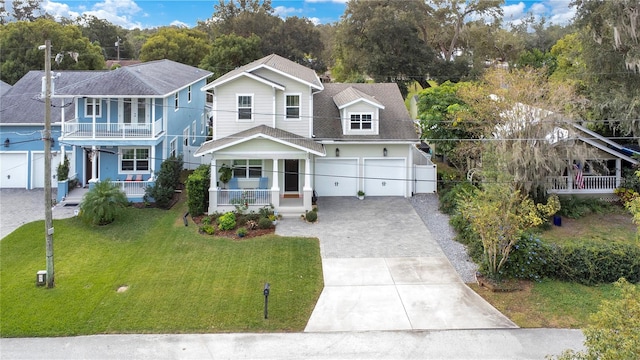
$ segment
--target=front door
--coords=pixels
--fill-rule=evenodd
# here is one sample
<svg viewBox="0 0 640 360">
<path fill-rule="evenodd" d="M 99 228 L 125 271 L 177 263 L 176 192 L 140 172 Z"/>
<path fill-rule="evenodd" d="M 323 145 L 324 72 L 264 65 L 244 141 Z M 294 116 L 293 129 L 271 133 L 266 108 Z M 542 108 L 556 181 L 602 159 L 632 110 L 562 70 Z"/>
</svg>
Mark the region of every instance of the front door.
<svg viewBox="0 0 640 360">
<path fill-rule="evenodd" d="M 299 192 L 299 160 L 295 159 L 291 160 L 285 160 L 285 169 L 284 184 L 285 192 Z"/>
</svg>

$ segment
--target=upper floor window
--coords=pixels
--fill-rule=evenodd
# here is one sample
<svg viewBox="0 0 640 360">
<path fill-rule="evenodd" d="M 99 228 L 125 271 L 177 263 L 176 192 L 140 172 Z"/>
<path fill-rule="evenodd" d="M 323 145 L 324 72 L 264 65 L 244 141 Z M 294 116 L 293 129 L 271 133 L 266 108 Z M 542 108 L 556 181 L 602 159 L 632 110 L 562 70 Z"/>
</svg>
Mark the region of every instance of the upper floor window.
<svg viewBox="0 0 640 360">
<path fill-rule="evenodd" d="M 286 95 L 286 119 L 299 119 L 300 117 L 300 95 Z"/>
<path fill-rule="evenodd" d="M 175 138 L 171 140 L 170 145 L 169 156 L 172 157 L 177 157 L 177 138 Z"/>
<path fill-rule="evenodd" d="M 372 130 L 372 114 L 359 114 L 350 114 L 350 130 Z"/>
<path fill-rule="evenodd" d="M 122 148 L 122 154 L 120 162 L 120 171 L 122 172 L 149 171 L 149 148 Z"/>
<path fill-rule="evenodd" d="M 251 178 L 260 178 L 262 175 L 262 160 L 233 160 L 232 164 L 233 172 L 233 177 L 242 179 Z"/>
<path fill-rule="evenodd" d="M 174 96 L 174 109 L 176 112 L 179 108 L 179 94 L 177 91 Z"/>
<path fill-rule="evenodd" d="M 188 127 L 183 130 L 183 146 L 188 146 L 189 144 L 189 137 L 190 131 L 189 127 Z"/>
<path fill-rule="evenodd" d="M 101 117 L 101 100 L 99 99 L 90 98 L 86 98 L 84 99 L 85 103 L 85 117 L 92 117 L 94 113 L 94 109 L 95 111 L 95 116 L 97 117 Z"/>
<path fill-rule="evenodd" d="M 237 99 L 238 99 L 237 105 L 238 111 L 238 120 L 252 120 L 252 115 L 253 111 L 252 104 L 252 95 L 238 95 Z"/>
<path fill-rule="evenodd" d="M 192 99 L 192 88 L 191 86 L 192 85 L 188 86 L 188 102 L 190 103 Z"/>
<path fill-rule="evenodd" d="M 196 127 L 196 122 L 195 119 L 192 123 L 191 130 L 191 139 L 192 143 L 195 143 L 196 139 L 196 131 L 197 125 Z"/>
</svg>

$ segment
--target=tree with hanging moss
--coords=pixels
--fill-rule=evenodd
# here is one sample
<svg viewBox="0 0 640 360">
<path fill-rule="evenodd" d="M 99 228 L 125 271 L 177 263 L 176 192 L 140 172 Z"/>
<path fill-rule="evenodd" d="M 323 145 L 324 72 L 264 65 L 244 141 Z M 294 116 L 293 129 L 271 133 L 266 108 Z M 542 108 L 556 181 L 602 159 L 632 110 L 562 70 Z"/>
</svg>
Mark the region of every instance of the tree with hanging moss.
<svg viewBox="0 0 640 360">
<path fill-rule="evenodd" d="M 122 209 L 128 205 L 128 200 L 125 193 L 116 185 L 111 182 L 109 178 L 104 181 L 97 182 L 93 188 L 85 194 L 81 203 L 79 215 L 80 218 L 95 225 L 106 225 L 112 223 Z"/>
</svg>

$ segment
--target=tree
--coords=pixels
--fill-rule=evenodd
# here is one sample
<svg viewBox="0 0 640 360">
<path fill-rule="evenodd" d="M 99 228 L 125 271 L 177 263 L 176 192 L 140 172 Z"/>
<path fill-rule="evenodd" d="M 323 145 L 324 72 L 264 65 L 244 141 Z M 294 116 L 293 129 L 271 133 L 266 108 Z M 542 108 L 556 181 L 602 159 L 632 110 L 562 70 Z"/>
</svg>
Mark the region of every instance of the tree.
<svg viewBox="0 0 640 360">
<path fill-rule="evenodd" d="M 485 176 L 483 180 L 482 189 L 475 189 L 471 195 L 463 195 L 458 202 L 458 208 L 464 219 L 468 221 L 473 229 L 481 239 L 484 251 L 482 267 L 490 278 L 499 280 L 500 271 L 507 261 L 512 250 L 525 231 L 543 223 L 560 209 L 559 199 L 555 195 L 548 198 L 547 204 L 536 204 L 509 181 L 509 177 L 504 168 L 503 163 L 498 157 L 486 156 L 483 159 L 483 166 L 491 168 L 491 176 L 485 167 Z"/>
<path fill-rule="evenodd" d="M 634 360 L 640 358 L 640 286 L 628 283 L 623 277 L 614 284 L 617 291 L 616 297 L 611 300 L 603 300 L 597 312 L 590 317 L 589 324 L 584 330 L 586 351 L 582 352 L 567 351 L 556 359 L 567 360 Z"/>
<path fill-rule="evenodd" d="M 32 22 L 19 21 L 2 25 L 0 33 L 0 79 L 10 84 L 14 83 L 31 70 L 40 70 L 44 68 L 44 53 L 37 47 L 43 44 L 45 40 L 50 39 L 52 43 L 53 54 L 62 54 L 61 62 L 56 61 L 52 62 L 52 70 L 89 70 L 104 69 L 105 63 L 100 47 L 91 43 L 81 32 L 77 26 L 70 25 L 64 26 L 49 19 L 40 18 Z M 76 61 L 71 54 L 78 54 Z"/>
<path fill-rule="evenodd" d="M 274 53 L 311 68 L 324 71 L 326 68 L 319 57 L 322 53 L 324 46 L 322 42 L 320 33 L 312 22 L 307 19 L 296 17 L 288 17 L 282 22 L 269 34 L 263 37 L 263 43 L 267 43 L 263 48 L 263 54 Z"/>
<path fill-rule="evenodd" d="M 485 143 L 493 143 L 491 150 L 506 164 L 504 169 L 521 190 L 525 192 L 546 186 L 546 177 L 551 175 L 555 176 L 563 173 L 569 165 L 566 161 L 571 159 L 583 161 L 587 158 L 593 159 L 593 149 L 580 142 L 562 142 L 573 137 L 572 123 L 576 120 L 576 114 L 583 109 L 585 102 L 575 92 L 574 88 L 569 84 L 549 81 L 546 69 L 523 68 L 509 71 L 498 69 L 488 70 L 481 80 L 460 88 L 457 94 L 466 104 L 470 104 L 470 111 L 463 111 L 456 114 L 463 120 L 483 126 L 483 136 L 487 141 L 473 143 L 483 155 L 482 166 L 484 172 Z"/>
<path fill-rule="evenodd" d="M 125 193 L 115 184 L 110 181 L 110 178 L 103 181 L 97 182 L 93 188 L 85 194 L 81 203 L 79 215 L 82 219 L 95 225 L 106 225 L 111 223 L 115 220 L 121 209 L 128 205 L 128 201 Z"/>
<path fill-rule="evenodd" d="M 193 66 L 198 66 L 206 54 L 209 53 L 210 47 L 206 33 L 197 30 L 173 27 L 166 27 L 158 30 L 156 34 L 150 36 L 142 47 L 140 54 L 140 60 L 147 61 L 167 59 Z"/>
<path fill-rule="evenodd" d="M 173 156 L 163 161 L 159 171 L 154 185 L 146 188 L 144 198 L 144 202 L 154 201 L 159 208 L 166 209 L 170 208 L 175 193 L 175 189 L 178 187 L 180 180 L 180 175 L 183 168 L 183 158 L 180 154 L 177 158 Z"/>
<path fill-rule="evenodd" d="M 213 79 L 217 78 L 234 69 L 257 59 L 263 56 L 260 50 L 260 39 L 256 34 L 246 38 L 232 34 L 228 35 L 220 35 L 213 43 L 210 52 L 201 62 L 200 67 L 213 72 Z"/>
<path fill-rule="evenodd" d="M 83 35 L 95 44 L 99 45 L 103 49 L 106 59 L 132 59 L 134 54 L 133 46 L 127 40 L 127 31 L 120 27 L 112 24 L 106 20 L 90 15 L 83 15 L 75 21 L 81 29 Z M 114 45 L 118 42 L 118 46 Z"/>
<path fill-rule="evenodd" d="M 346 10 L 338 26 L 336 60 L 340 68 L 338 80 L 343 81 L 340 77 L 349 76 L 355 73 L 365 74 L 373 78 L 376 82 L 397 82 L 404 96 L 407 92 L 407 83 L 417 80 L 423 87 L 427 87 L 426 78 L 427 70 L 435 56 L 431 48 L 420 38 L 417 24 L 425 12 L 425 3 L 418 0 L 397 1 L 391 0 L 361 1 L 356 0 L 348 2 Z"/>
<path fill-rule="evenodd" d="M 45 15 L 40 6 L 42 0 L 13 0 L 13 13 L 12 15 L 15 21 L 34 21 L 39 18 Z"/>
</svg>

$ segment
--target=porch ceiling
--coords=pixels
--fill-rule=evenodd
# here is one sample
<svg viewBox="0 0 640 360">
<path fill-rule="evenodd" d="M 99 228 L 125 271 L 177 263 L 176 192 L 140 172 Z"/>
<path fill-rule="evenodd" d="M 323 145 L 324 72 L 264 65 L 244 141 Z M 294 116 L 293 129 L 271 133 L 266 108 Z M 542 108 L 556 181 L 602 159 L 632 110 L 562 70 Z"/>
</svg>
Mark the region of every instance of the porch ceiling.
<svg viewBox="0 0 640 360">
<path fill-rule="evenodd" d="M 195 152 L 194 156 L 200 156 L 224 150 L 247 142 L 256 139 L 268 140 L 277 143 L 286 147 L 310 153 L 319 156 L 326 156 L 325 150 L 323 145 L 315 141 L 280 129 L 276 129 L 265 125 L 255 127 L 221 139 L 209 141 L 205 143 Z M 255 149 L 256 153 L 262 149 Z"/>
</svg>

